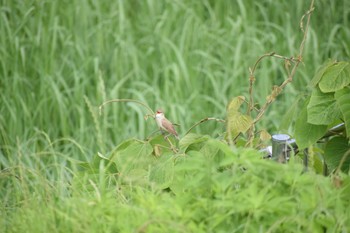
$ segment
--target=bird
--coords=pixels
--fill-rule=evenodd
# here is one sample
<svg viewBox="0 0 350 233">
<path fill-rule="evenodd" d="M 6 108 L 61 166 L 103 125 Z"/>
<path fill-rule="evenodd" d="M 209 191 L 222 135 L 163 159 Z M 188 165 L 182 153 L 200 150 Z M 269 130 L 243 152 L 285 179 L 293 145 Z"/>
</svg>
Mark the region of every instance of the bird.
<svg viewBox="0 0 350 233">
<path fill-rule="evenodd" d="M 155 117 L 156 122 L 161 131 L 162 130 L 163 130 L 175 136 L 175 138 L 179 140 L 178 134 L 177 133 L 175 129 L 173 124 L 165 117 L 164 112 L 160 109 L 159 108 L 156 112 Z"/>
</svg>

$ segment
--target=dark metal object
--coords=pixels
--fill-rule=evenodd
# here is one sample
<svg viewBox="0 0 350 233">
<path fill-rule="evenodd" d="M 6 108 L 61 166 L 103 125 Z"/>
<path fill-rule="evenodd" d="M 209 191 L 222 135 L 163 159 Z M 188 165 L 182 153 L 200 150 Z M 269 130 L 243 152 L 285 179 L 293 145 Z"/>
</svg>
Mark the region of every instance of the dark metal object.
<svg viewBox="0 0 350 233">
<path fill-rule="evenodd" d="M 343 132 L 345 128 L 345 124 L 344 123 L 340 123 L 342 124 L 339 124 L 333 127 L 327 131 L 327 133 L 318 141 L 323 141 L 321 140 L 326 139 L 332 136 L 337 135 Z"/>
</svg>

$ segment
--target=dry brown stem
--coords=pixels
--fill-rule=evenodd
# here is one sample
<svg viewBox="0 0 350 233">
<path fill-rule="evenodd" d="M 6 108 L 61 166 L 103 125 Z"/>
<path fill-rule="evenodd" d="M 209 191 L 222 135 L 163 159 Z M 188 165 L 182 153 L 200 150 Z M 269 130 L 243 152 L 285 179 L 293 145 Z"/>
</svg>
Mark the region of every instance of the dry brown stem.
<svg viewBox="0 0 350 233">
<path fill-rule="evenodd" d="M 293 79 L 296 73 L 297 69 L 299 65 L 302 61 L 302 57 L 304 49 L 310 22 L 311 15 L 314 9 L 314 0 L 312 0 L 310 4 L 309 10 L 303 15 L 300 21 L 300 27 L 303 34 L 303 38 L 300 44 L 299 49 L 299 53 L 296 58 L 294 57 L 287 57 L 279 55 L 274 52 L 268 53 L 263 55 L 257 60 L 252 69 L 250 69 L 250 78 L 249 93 L 250 97 L 248 107 L 248 114 L 250 114 L 254 106 L 253 93 L 253 85 L 255 81 L 255 72 L 257 67 L 261 61 L 265 58 L 272 57 L 285 60 L 285 66 L 287 70 L 287 78 L 282 84 L 278 86 L 274 86 L 271 95 L 267 96 L 265 104 L 261 107 L 257 114 L 249 131 L 248 132 L 248 140 L 247 145 L 251 145 L 254 138 L 255 124 L 261 119 L 269 105 L 274 102 L 276 98 L 283 90 Z M 304 22 L 306 16 L 306 23 L 304 29 Z M 291 72 L 289 69 L 289 66 L 292 66 Z"/>
</svg>

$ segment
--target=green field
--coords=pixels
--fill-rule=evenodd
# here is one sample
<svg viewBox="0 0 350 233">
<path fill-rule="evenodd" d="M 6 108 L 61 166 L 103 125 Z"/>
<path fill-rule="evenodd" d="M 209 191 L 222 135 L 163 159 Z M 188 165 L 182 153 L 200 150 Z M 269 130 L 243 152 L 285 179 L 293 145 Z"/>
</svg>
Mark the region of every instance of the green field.
<svg viewBox="0 0 350 233">
<path fill-rule="evenodd" d="M 133 99 L 143 102 L 153 109 L 162 108 L 169 119 L 179 124 L 177 130 L 181 138 L 191 126 L 205 117 L 226 118 L 226 106 L 234 96 L 249 96 L 249 70 L 261 55 L 271 52 L 287 57 L 296 57 L 304 34 L 300 29 L 300 20 L 309 7 L 310 1 L 238 0 L 162 0 L 69 1 L 31 0 L 20 1 L 0 0 L 0 232 L 350 232 L 350 177 L 341 173 L 342 185 L 338 186 L 333 176 L 325 177 L 311 171 L 304 173 L 301 165 L 296 160 L 285 166 L 260 159 L 258 152 L 252 149 L 231 147 L 221 141 L 225 131 L 224 124 L 214 121 L 206 122 L 194 128 L 192 142 L 180 141 L 179 153 L 163 150 L 164 154 L 158 157 L 153 155 L 152 142 L 143 141 L 158 129 L 152 118 L 145 119 L 148 110 L 133 102 L 108 104 L 100 116 L 98 106 L 109 99 Z M 286 112 L 293 106 L 297 109 L 310 91 L 308 84 L 321 64 L 330 59 L 348 61 L 350 54 L 350 0 L 316 0 L 302 61 L 293 80 L 269 108 L 257 127 L 272 133 L 293 133 L 293 125 L 284 125 Z M 283 59 L 268 58 L 261 63 L 256 72 L 254 96 L 259 107 L 264 103 L 273 86 L 281 84 L 287 77 Z"/>
</svg>

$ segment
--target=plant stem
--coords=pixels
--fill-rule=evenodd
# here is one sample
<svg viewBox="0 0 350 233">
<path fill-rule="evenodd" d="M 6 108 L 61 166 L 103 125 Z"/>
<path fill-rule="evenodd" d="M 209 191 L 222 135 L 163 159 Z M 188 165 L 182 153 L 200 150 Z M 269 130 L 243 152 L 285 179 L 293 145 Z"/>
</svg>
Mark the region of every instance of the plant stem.
<svg viewBox="0 0 350 233">
<path fill-rule="evenodd" d="M 185 134 L 186 136 L 189 132 L 190 133 L 191 130 L 200 124 L 204 123 L 205 122 L 210 120 L 214 120 L 218 122 L 225 123 L 225 120 L 214 118 L 212 118 L 208 117 L 210 118 L 205 118 L 196 123 L 192 126 L 190 128 Z"/>
<path fill-rule="evenodd" d="M 309 10 L 303 15 L 300 21 L 300 27 L 303 32 L 303 38 L 300 44 L 299 49 L 299 53 L 296 59 L 295 57 L 288 58 L 280 55 L 276 55 L 274 52 L 266 54 L 260 57 L 257 61 L 254 66 L 250 71 L 250 77 L 255 77 L 254 73 L 258 64 L 266 57 L 274 57 L 294 62 L 293 67 L 291 71 L 288 75 L 288 77 L 282 84 L 278 86 L 274 86 L 274 87 L 271 93 L 267 98 L 267 100 L 263 106 L 262 106 L 254 120 L 250 130 L 248 132 L 248 139 L 247 146 L 251 145 L 254 138 L 254 132 L 255 124 L 261 119 L 269 105 L 274 102 L 276 98 L 282 91 L 288 83 L 292 82 L 293 79 L 296 73 L 297 69 L 299 65 L 302 61 L 302 57 L 304 49 L 310 22 L 311 15 L 314 9 L 314 0 L 312 0 L 310 4 Z M 250 100 L 251 98 L 248 108 L 250 113 L 252 106 L 253 102 L 252 97 L 253 93 L 252 88 L 252 80 L 249 88 Z M 303 27 L 303 21 L 306 15 L 307 19 L 305 29 L 305 31 Z"/>
</svg>

